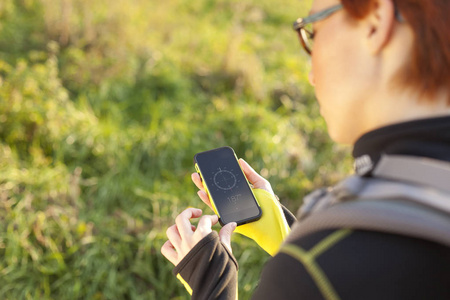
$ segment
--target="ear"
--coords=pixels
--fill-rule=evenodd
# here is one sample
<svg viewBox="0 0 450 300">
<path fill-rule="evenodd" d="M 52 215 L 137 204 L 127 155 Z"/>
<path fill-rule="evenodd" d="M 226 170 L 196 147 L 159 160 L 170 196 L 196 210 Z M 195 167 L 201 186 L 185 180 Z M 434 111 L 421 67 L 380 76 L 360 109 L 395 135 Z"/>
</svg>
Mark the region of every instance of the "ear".
<svg viewBox="0 0 450 300">
<path fill-rule="evenodd" d="M 374 55 L 378 54 L 390 40 L 395 20 L 395 9 L 394 4 L 392 0 L 376 0 L 369 15 L 366 18 L 367 23 L 366 24 L 367 43 L 370 52 Z"/>
</svg>

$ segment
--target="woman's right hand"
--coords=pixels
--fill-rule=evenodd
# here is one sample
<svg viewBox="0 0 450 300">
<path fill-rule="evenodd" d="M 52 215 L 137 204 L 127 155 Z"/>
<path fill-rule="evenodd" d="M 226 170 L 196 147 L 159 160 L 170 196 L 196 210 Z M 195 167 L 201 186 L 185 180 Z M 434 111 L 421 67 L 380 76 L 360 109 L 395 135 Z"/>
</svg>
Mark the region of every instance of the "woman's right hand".
<svg viewBox="0 0 450 300">
<path fill-rule="evenodd" d="M 257 189 L 261 189 L 265 190 L 273 195 L 274 193 L 271 186 L 269 182 L 255 171 L 247 162 L 242 159 L 239 159 L 239 162 L 243 170 L 245 175 L 248 180 L 253 186 L 253 188 Z M 197 193 L 200 199 L 213 210 L 211 203 L 198 173 L 192 173 L 191 177 L 193 182 L 200 189 Z"/>
</svg>

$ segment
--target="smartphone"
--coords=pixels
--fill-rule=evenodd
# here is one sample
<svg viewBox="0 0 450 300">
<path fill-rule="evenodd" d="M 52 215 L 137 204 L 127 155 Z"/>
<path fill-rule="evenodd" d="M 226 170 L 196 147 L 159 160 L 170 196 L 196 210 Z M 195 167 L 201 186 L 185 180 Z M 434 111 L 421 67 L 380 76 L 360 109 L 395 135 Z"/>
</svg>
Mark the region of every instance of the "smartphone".
<svg viewBox="0 0 450 300">
<path fill-rule="evenodd" d="M 195 154 L 194 161 L 196 170 L 199 174 L 211 202 L 216 213 L 219 217 L 219 221 L 222 226 L 230 222 L 235 222 L 239 225 L 258 220 L 262 216 L 262 211 L 244 174 L 240 166 L 236 155 L 234 151 L 231 147 L 223 147 Z"/>
</svg>

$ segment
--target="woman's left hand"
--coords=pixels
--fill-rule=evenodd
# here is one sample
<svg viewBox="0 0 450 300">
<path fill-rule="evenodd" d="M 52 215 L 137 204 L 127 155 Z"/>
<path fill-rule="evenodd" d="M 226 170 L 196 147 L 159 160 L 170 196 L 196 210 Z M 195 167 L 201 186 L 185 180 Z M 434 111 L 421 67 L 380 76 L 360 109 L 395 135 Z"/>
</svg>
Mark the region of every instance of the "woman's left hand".
<svg viewBox="0 0 450 300">
<path fill-rule="evenodd" d="M 192 208 L 188 208 L 176 217 L 175 224 L 168 228 L 166 232 L 168 239 L 162 247 L 161 252 L 168 260 L 176 266 L 194 247 L 202 239 L 212 232 L 212 226 L 218 222 L 218 218 L 217 215 L 205 215 L 201 218 L 202 212 L 200 209 Z M 220 239 L 229 249 L 231 252 L 231 235 L 236 227 L 236 223 L 232 222 L 227 224 L 220 230 L 219 235 Z M 198 218 L 200 217 L 197 228 L 190 223 L 190 219 Z"/>
</svg>

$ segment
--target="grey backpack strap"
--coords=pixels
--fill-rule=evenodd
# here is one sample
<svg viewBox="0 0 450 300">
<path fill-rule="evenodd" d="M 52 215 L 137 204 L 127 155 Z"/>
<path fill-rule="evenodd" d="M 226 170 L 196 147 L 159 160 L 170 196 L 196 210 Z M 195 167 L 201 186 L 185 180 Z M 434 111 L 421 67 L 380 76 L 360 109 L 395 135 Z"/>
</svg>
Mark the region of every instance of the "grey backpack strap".
<svg viewBox="0 0 450 300">
<path fill-rule="evenodd" d="M 420 157 L 399 155 L 383 155 L 372 173 L 376 177 L 416 184 L 431 187 L 450 193 L 450 163 L 433 159 Z"/>
<path fill-rule="evenodd" d="M 402 156 L 383 156 L 373 172 L 374 178 L 369 178 L 354 176 L 348 178 L 332 188 L 319 190 L 305 197 L 305 202 L 300 211 L 299 217 L 300 221 L 295 224 L 288 240 L 297 238 L 320 230 L 346 228 L 383 232 L 407 236 L 436 242 L 450 247 L 450 163 L 443 162 L 431 159 Z"/>
<path fill-rule="evenodd" d="M 324 210 L 315 213 L 294 225 L 292 229 L 292 234 L 288 237 L 287 241 L 293 240 L 321 230 L 344 228 L 382 232 L 407 236 L 422 239 L 439 243 L 450 247 L 450 217 L 447 213 L 404 200 L 385 199 L 373 200 L 367 199 L 363 201 L 351 201 L 332 206 Z"/>
<path fill-rule="evenodd" d="M 379 178 L 363 178 L 354 176 L 347 179 L 338 186 L 336 190 L 330 192 L 338 199 L 337 203 L 355 200 L 376 199 L 406 199 L 409 201 L 404 204 L 415 203 L 441 211 L 446 212 L 450 217 L 450 193 L 433 188 L 421 185 L 401 182 Z M 450 181 L 450 171 L 448 175 Z"/>
</svg>

